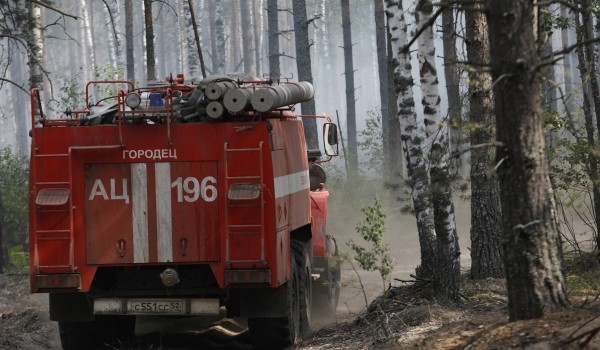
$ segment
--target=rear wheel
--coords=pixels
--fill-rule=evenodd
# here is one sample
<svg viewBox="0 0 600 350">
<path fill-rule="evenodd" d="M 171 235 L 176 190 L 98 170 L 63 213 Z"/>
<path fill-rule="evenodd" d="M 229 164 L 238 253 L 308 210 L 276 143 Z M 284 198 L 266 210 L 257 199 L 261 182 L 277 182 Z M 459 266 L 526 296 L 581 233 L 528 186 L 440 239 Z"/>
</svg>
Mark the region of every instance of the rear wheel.
<svg viewBox="0 0 600 350">
<path fill-rule="evenodd" d="M 135 324 L 135 316 L 96 316 L 93 321 L 85 322 L 59 322 L 59 332 L 63 350 L 100 349 L 110 348 L 110 345 L 118 345 L 126 342 L 128 338 L 133 336 Z"/>
<path fill-rule="evenodd" d="M 248 325 L 251 340 L 254 349 L 282 349 L 294 344 L 298 341 L 300 334 L 300 315 L 299 284 L 298 274 L 295 258 L 292 253 L 290 269 L 290 278 L 284 287 L 287 291 L 286 304 L 286 313 L 285 317 L 279 318 L 252 318 L 248 319 Z"/>
<path fill-rule="evenodd" d="M 310 334 L 312 314 L 312 298 L 313 300 L 312 288 L 311 261 L 306 244 L 300 241 L 294 240 L 292 242 L 292 248 L 298 269 L 299 290 L 300 314 L 300 336 L 306 336 L 309 332 Z"/>
</svg>

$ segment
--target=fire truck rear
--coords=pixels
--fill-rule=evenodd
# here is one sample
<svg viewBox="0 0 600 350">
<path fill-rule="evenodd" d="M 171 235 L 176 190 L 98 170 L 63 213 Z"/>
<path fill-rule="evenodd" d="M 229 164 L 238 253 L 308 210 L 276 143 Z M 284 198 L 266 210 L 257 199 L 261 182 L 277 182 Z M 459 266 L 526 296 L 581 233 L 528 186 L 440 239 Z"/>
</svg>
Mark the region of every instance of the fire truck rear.
<svg viewBox="0 0 600 350">
<path fill-rule="evenodd" d="M 58 118 L 45 115 L 38 90 L 31 91 L 32 132 L 30 194 L 30 284 L 33 293 L 49 293 L 50 318 L 58 322 L 63 349 L 94 349 L 106 344 L 119 344 L 134 336 L 136 320 L 146 316 L 185 317 L 246 317 L 253 345 L 258 348 L 282 348 L 294 343 L 309 330 L 314 313 L 334 314 L 339 293 L 339 269 L 335 262 L 336 242 L 326 231 L 328 191 L 324 189 L 325 173 L 318 163 L 337 155 L 337 127 L 327 119 L 323 125 L 324 156 L 319 150 L 307 150 L 302 120 L 293 113 L 292 105 L 314 98 L 312 84 L 301 82 L 250 81 L 227 75 L 209 77 L 196 84 L 185 84 L 182 75 L 141 89 L 126 81 L 93 81 L 86 86 L 86 109 L 68 111 Z M 96 96 L 98 91 L 112 91 L 112 97 Z"/>
</svg>

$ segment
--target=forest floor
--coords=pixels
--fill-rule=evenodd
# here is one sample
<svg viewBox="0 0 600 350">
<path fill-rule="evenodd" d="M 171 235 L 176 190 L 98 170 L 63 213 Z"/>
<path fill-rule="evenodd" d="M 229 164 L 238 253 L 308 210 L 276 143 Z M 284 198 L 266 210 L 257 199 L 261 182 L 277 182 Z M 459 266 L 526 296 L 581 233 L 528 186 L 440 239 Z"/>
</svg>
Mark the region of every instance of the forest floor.
<svg viewBox="0 0 600 350">
<path fill-rule="evenodd" d="M 507 302 L 504 280 L 490 279 L 479 281 L 464 279 L 461 291 L 463 302 L 459 305 L 436 302 L 428 297 L 427 289 L 422 289 L 411 283 L 391 288 L 373 301 L 367 309 L 360 312 L 339 312 L 336 321 L 319 329 L 293 348 L 297 350 L 320 349 L 580 349 L 600 349 L 600 302 L 598 298 L 597 285 L 592 286 L 585 281 L 588 277 L 592 284 L 598 276 L 597 272 L 587 277 L 569 278 L 577 288 L 577 294 L 570 297 L 572 308 L 568 310 L 549 314 L 541 319 L 508 323 Z M 0 349 L 49 350 L 61 349 L 56 323 L 49 321 L 45 296 L 29 294 L 27 275 L 0 275 Z M 227 340 L 213 338 L 198 342 L 198 338 L 190 339 L 194 345 L 181 345 L 182 338 L 178 337 L 178 344 L 169 345 L 167 338 L 163 338 L 160 345 L 154 344 L 127 346 L 122 349 L 250 349 L 245 332 Z"/>
</svg>

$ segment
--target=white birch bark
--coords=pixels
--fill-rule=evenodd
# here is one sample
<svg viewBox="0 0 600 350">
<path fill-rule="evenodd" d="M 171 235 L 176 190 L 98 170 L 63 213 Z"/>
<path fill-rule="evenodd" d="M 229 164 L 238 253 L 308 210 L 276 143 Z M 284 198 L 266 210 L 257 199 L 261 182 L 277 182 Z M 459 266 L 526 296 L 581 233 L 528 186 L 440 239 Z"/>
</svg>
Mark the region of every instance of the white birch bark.
<svg viewBox="0 0 600 350">
<path fill-rule="evenodd" d="M 436 243 L 433 214 L 430 197 L 429 184 L 425 155 L 422 146 L 422 141 L 425 135 L 424 126 L 418 124 L 412 87 L 414 84 L 412 76 L 412 67 L 409 51 L 403 51 L 403 47 L 408 43 L 407 26 L 404 16 L 401 2 L 387 0 L 388 27 L 390 32 L 392 52 L 394 61 L 394 86 L 397 93 L 398 118 L 401 126 L 401 138 L 406 159 L 412 198 L 417 224 L 421 253 L 421 268 L 417 272 L 420 277 L 433 278 L 436 262 Z"/>
<path fill-rule="evenodd" d="M 184 73 L 184 76 L 189 79 L 191 78 L 188 61 L 189 53 L 188 55 L 189 48 L 188 43 L 188 39 L 186 26 L 187 24 L 184 13 L 185 12 L 184 7 L 187 0 L 178 0 L 178 7 L 179 19 L 178 23 L 179 27 L 178 36 L 179 49 L 181 54 L 179 55 L 178 60 L 179 71 Z"/>
<path fill-rule="evenodd" d="M 435 227 L 438 245 L 438 269 L 436 275 L 436 290 L 452 300 L 459 301 L 460 253 L 456 229 L 454 209 L 448 164 L 449 143 L 448 138 L 448 126 L 441 116 L 437 73 L 435 61 L 435 52 L 433 26 L 426 24 L 430 21 L 433 11 L 433 5 L 431 0 L 419 0 L 416 7 L 417 29 L 427 27 L 418 38 L 418 55 L 423 108 L 427 134 L 431 144 L 430 153 L 430 175 Z"/>
<path fill-rule="evenodd" d="M 102 11 L 105 18 L 105 30 L 110 34 L 106 36 L 108 48 L 109 61 L 112 67 L 116 68 L 118 66 L 117 63 L 118 37 L 116 34 L 116 24 L 114 21 L 114 16 L 110 7 L 103 5 L 102 7 Z M 105 3 L 111 5 L 115 3 L 112 1 Z"/>
<path fill-rule="evenodd" d="M 88 81 L 95 76 L 96 70 L 96 62 L 93 49 L 94 42 L 91 27 L 90 19 L 86 2 L 86 0 L 80 0 L 80 5 L 83 23 L 83 30 L 85 41 L 84 46 L 86 53 L 84 56 L 90 59 L 83 62 L 87 65 L 87 62 L 89 62 L 89 66 L 87 66 L 84 72 L 86 79 L 84 80 Z"/>
<path fill-rule="evenodd" d="M 225 37 L 223 9 L 221 0 L 215 0 L 216 14 L 216 21 L 215 25 L 216 29 L 217 49 L 218 55 L 218 73 L 225 73 L 226 62 Z"/>
<path fill-rule="evenodd" d="M 185 31 L 187 39 L 187 46 L 188 68 L 190 73 L 190 78 L 196 78 L 199 76 L 200 66 L 200 60 L 198 57 L 198 51 L 196 48 L 196 40 L 194 36 L 194 27 L 192 24 L 192 14 L 189 12 L 193 10 L 192 8 L 191 10 L 187 0 L 183 6 L 183 15 L 185 19 L 186 26 Z"/>
</svg>

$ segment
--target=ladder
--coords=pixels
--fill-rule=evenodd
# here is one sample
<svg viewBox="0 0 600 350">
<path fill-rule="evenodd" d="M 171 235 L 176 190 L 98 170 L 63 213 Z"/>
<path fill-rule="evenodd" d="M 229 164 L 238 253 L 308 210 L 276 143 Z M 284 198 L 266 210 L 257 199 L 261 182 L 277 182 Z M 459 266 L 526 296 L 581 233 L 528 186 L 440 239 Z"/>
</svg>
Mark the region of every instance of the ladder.
<svg viewBox="0 0 600 350">
<path fill-rule="evenodd" d="M 34 166 L 31 170 L 33 173 L 32 179 L 36 179 L 36 165 L 40 159 L 55 159 L 57 163 L 64 162 L 65 157 L 68 164 L 68 181 L 36 181 L 33 185 L 34 193 L 36 193 L 35 204 L 35 211 L 32 215 L 32 223 L 34 232 L 33 237 L 33 255 L 33 264 L 37 273 L 67 272 L 74 272 L 76 269 L 74 263 L 73 226 L 73 210 L 71 180 L 71 168 L 70 153 L 59 153 L 55 154 L 34 154 Z M 67 258 L 60 259 L 57 261 L 66 261 L 66 264 L 50 264 L 45 261 L 40 261 L 40 244 L 52 242 L 64 242 L 66 241 L 68 245 Z M 40 216 L 59 215 L 62 213 L 67 214 L 68 226 L 51 229 L 40 229 L 38 220 Z M 62 249 L 52 252 L 55 254 L 65 254 Z M 66 203 L 68 208 L 63 208 Z"/>
<path fill-rule="evenodd" d="M 265 244 L 264 215 L 265 211 L 264 204 L 264 180 L 263 167 L 264 163 L 263 158 L 263 141 L 260 141 L 258 147 L 254 148 L 230 148 L 227 142 L 224 143 L 225 188 L 228 191 L 230 187 L 230 182 L 244 180 L 255 182 L 259 183 L 259 197 L 257 198 L 258 204 L 254 205 L 260 207 L 260 223 L 256 224 L 248 224 L 232 223 L 229 213 L 229 209 L 236 206 L 231 204 L 231 201 L 227 200 L 227 208 L 225 212 L 226 232 L 226 254 L 225 261 L 228 268 L 233 264 L 246 264 L 257 263 L 263 266 L 267 264 L 265 256 Z M 260 259 L 256 260 L 232 260 L 230 251 L 231 245 L 230 241 L 232 236 L 260 236 Z M 250 154 L 257 152 L 259 161 L 258 168 L 258 173 L 252 173 L 234 176 L 230 176 L 230 168 L 229 155 L 235 152 L 241 152 Z M 245 232 L 239 232 L 241 228 Z"/>
</svg>

